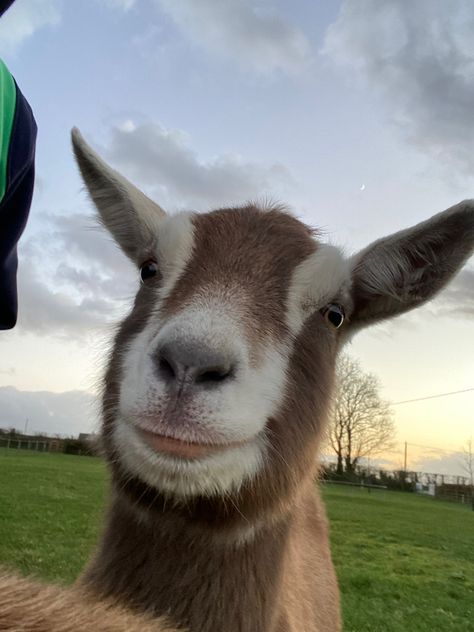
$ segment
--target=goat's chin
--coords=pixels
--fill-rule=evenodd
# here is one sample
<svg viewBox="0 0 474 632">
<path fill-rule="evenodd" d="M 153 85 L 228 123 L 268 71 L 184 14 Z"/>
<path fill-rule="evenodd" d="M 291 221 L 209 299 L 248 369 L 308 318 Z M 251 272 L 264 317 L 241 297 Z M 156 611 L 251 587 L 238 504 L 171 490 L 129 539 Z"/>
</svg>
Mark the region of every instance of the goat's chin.
<svg viewBox="0 0 474 632">
<path fill-rule="evenodd" d="M 157 445 L 166 446 L 166 450 L 158 450 L 153 445 L 153 438 L 148 437 L 125 420 L 118 417 L 114 425 L 112 440 L 116 453 L 122 465 L 128 472 L 163 494 L 183 499 L 200 496 L 210 497 L 238 491 L 242 484 L 255 476 L 263 467 L 265 448 L 264 438 L 258 435 L 250 440 L 224 445 L 208 447 L 204 446 L 180 446 L 179 450 L 190 450 L 189 454 L 172 454 L 173 449 L 179 449 L 164 440 L 164 444 L 160 443 L 164 438 L 156 438 Z"/>
</svg>

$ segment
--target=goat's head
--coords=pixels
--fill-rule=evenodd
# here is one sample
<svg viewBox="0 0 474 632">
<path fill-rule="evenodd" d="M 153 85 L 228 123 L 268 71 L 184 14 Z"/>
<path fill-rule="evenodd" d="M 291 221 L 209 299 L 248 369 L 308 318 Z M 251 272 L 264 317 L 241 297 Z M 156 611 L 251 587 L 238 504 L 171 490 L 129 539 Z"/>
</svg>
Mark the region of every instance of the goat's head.
<svg viewBox="0 0 474 632">
<path fill-rule="evenodd" d="M 80 170 L 105 226 L 137 267 L 142 279 L 133 308 L 118 332 L 105 382 L 104 407 L 104 436 L 107 453 L 120 484 L 139 501 L 158 503 L 157 498 L 169 496 L 199 505 L 212 502 L 217 516 L 233 507 L 247 516 L 295 492 L 296 486 L 314 470 L 314 463 L 329 404 L 336 356 L 341 343 L 357 328 L 411 309 L 431 298 L 456 272 L 472 251 L 474 240 L 474 203 L 464 202 L 415 227 L 379 241 L 347 260 L 338 249 L 319 242 L 314 232 L 280 208 L 260 209 L 253 205 L 201 214 L 182 213 L 172 217 L 106 164 L 88 146 L 76 130 L 72 139 Z M 215 510 L 220 498 L 223 502 L 220 511 Z"/>
</svg>

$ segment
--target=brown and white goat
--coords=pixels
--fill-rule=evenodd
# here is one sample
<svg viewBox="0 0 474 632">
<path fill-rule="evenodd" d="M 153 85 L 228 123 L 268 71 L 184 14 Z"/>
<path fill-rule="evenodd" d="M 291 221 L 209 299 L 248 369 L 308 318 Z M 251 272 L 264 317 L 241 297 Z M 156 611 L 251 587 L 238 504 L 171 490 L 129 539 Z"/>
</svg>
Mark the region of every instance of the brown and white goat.
<svg viewBox="0 0 474 632">
<path fill-rule="evenodd" d="M 313 231 L 279 207 L 261 209 L 253 205 L 217 210 L 206 214 L 184 213 L 171 217 L 97 156 L 75 129 L 72 143 L 83 178 L 105 226 L 140 271 L 142 281 L 133 308 L 117 333 L 103 385 L 103 440 L 112 478 L 112 498 L 103 535 L 96 554 L 80 580 L 89 591 L 153 615 L 167 614 L 175 624 L 194 632 L 336 632 L 341 629 L 337 583 L 331 559 L 325 511 L 314 483 L 317 456 L 328 415 L 336 358 L 343 342 L 359 328 L 406 311 L 427 301 L 442 288 L 469 257 L 474 247 L 474 202 L 464 202 L 412 228 L 380 240 L 347 260 L 337 248 L 321 243 Z"/>
</svg>

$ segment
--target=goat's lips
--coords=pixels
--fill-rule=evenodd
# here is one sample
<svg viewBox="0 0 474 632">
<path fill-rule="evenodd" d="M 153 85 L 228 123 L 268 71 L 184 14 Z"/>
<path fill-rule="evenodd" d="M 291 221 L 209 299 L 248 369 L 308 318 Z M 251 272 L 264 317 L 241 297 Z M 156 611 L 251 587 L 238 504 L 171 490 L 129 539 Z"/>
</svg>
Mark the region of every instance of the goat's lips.
<svg viewBox="0 0 474 632">
<path fill-rule="evenodd" d="M 233 444 L 204 444 L 189 442 L 157 434 L 140 428 L 138 429 L 141 436 L 145 441 L 154 451 L 159 452 L 166 453 L 173 456 L 190 459 L 196 459 L 211 455 L 222 451 L 231 446 Z"/>
</svg>

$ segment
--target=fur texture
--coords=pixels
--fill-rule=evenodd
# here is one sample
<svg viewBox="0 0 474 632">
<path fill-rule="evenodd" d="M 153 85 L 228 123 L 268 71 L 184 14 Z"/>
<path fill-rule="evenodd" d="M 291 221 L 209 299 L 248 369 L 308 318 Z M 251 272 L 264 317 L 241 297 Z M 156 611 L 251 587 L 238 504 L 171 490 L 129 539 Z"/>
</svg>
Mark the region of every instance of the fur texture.
<svg viewBox="0 0 474 632">
<path fill-rule="evenodd" d="M 90 632 L 178 632 L 177 628 L 172 628 L 164 620 L 131 613 L 121 606 L 105 600 L 99 601 L 84 589 L 46 585 L 12 575 L 0 573 L 0 630 L 11 632 Z"/>
</svg>

